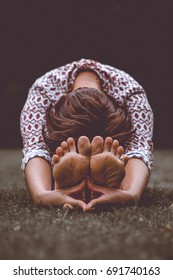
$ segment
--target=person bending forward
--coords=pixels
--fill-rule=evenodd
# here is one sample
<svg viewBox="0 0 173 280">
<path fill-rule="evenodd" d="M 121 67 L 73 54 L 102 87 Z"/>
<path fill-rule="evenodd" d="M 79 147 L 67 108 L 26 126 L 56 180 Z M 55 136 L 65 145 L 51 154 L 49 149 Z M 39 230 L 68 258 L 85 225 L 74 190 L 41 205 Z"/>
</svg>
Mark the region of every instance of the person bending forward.
<svg viewBox="0 0 173 280">
<path fill-rule="evenodd" d="M 138 202 L 147 185 L 152 167 L 152 147 L 153 115 L 144 90 L 134 79 L 124 72 L 110 66 L 91 60 L 82 59 L 49 72 L 34 83 L 29 92 L 28 97 L 21 114 L 21 132 L 23 140 L 23 158 L 22 165 L 25 176 L 26 185 L 35 204 L 40 205 L 54 205 L 71 208 L 80 207 L 85 211 L 89 211 L 96 207 L 105 204 L 113 204 L 131 201 Z"/>
</svg>

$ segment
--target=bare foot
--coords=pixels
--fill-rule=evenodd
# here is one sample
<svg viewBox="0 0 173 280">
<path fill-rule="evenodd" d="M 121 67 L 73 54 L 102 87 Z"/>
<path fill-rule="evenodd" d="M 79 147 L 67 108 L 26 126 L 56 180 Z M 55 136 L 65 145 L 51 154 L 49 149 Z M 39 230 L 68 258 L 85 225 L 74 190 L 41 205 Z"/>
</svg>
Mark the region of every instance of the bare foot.
<svg viewBox="0 0 173 280">
<path fill-rule="evenodd" d="M 91 151 L 90 166 L 90 175 L 92 182 L 98 185 L 101 185 L 109 187 L 119 188 L 122 181 L 125 175 L 125 166 L 128 160 L 128 156 L 124 156 L 123 160 L 120 160 L 120 158 L 124 152 L 123 146 L 119 146 L 119 144 L 117 140 L 113 141 L 111 137 L 107 137 L 104 142 L 103 137 L 97 136 L 95 137 L 94 137 L 91 143 L 92 153 Z"/>
<path fill-rule="evenodd" d="M 84 136 L 81 136 L 78 140 L 77 148 L 79 153 L 77 153 L 76 148 L 75 142 L 73 138 L 68 138 L 67 141 L 62 141 L 61 146 L 56 149 L 56 153 L 53 157 L 52 159 L 54 167 L 53 168 L 53 175 L 55 182 L 55 189 L 62 188 L 70 187 L 78 185 L 81 182 L 88 176 L 89 170 L 89 158 L 91 151 L 91 146 L 90 142 L 88 138 Z"/>
</svg>

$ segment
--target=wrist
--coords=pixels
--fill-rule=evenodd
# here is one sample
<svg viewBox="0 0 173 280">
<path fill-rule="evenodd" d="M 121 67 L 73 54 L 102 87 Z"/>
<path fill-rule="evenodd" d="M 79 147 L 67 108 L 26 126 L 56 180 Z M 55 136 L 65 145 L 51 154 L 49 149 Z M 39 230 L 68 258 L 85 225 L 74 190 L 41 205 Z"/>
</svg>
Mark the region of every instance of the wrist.
<svg viewBox="0 0 173 280">
<path fill-rule="evenodd" d="M 42 190 L 38 192 L 33 195 L 32 194 L 32 199 L 35 205 L 38 206 L 45 205 L 45 203 L 46 197 L 49 191 L 43 190 Z"/>
</svg>

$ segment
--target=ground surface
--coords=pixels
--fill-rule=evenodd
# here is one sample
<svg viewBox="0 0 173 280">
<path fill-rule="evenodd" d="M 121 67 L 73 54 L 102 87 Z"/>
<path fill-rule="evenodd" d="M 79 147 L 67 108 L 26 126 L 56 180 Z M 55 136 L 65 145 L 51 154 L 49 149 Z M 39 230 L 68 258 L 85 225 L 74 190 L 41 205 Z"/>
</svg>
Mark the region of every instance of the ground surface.
<svg viewBox="0 0 173 280">
<path fill-rule="evenodd" d="M 90 213 L 84 214 L 78 211 L 70 212 L 56 208 L 38 208 L 33 205 L 28 195 L 24 185 L 22 174 L 20 169 L 21 153 L 19 150 L 0 150 L 0 259 L 173 259 L 173 150 L 165 150 L 155 151 L 155 168 L 152 174 L 148 188 L 141 201 L 140 206 L 129 206 L 113 208 L 109 211 L 98 213 Z"/>
</svg>

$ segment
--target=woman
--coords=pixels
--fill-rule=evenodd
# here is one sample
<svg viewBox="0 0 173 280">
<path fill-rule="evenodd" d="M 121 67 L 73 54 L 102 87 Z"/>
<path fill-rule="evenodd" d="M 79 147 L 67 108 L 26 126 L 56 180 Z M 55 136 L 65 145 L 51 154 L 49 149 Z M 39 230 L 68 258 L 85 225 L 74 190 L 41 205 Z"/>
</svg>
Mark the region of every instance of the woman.
<svg viewBox="0 0 173 280">
<path fill-rule="evenodd" d="M 144 90 L 134 79 L 124 72 L 110 66 L 99 63 L 92 60 L 82 59 L 49 72 L 35 82 L 31 88 L 21 115 L 21 131 L 24 145 L 22 166 L 25 174 L 26 185 L 34 202 L 38 205 L 52 205 L 74 207 L 79 207 L 86 211 L 91 211 L 94 207 L 104 204 L 113 204 L 130 201 L 139 201 L 141 196 L 147 185 L 152 167 L 152 147 L 153 115 Z M 53 173 L 56 187 L 52 189 L 52 152 L 53 154 Z M 85 194 L 91 191 L 89 198 Z M 88 95 L 88 101 L 83 97 Z M 104 170 L 110 170 L 108 175 Z M 86 122 L 90 118 L 90 125 Z M 124 149 L 119 145 L 118 140 Z"/>
</svg>

